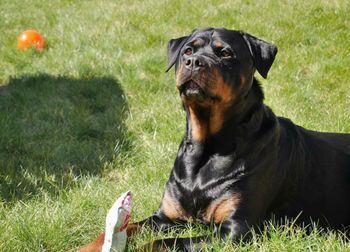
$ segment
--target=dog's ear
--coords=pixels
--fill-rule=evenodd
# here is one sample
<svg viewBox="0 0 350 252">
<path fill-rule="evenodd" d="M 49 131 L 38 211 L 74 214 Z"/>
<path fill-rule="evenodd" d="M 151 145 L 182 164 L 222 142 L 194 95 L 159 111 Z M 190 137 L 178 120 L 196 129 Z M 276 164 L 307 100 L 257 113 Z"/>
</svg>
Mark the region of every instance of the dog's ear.
<svg viewBox="0 0 350 252">
<path fill-rule="evenodd" d="M 181 49 L 186 42 L 189 37 L 187 36 L 183 37 L 177 38 L 176 39 L 172 39 L 169 41 L 167 49 L 168 49 L 168 63 L 167 67 L 166 72 L 168 72 L 176 62 L 177 59 L 179 55 L 179 53 Z"/>
<path fill-rule="evenodd" d="M 270 68 L 274 60 L 277 53 L 277 48 L 276 46 L 272 44 L 257 38 L 247 33 L 243 32 L 241 32 L 242 36 L 246 43 L 252 55 L 255 67 L 262 77 L 266 78 Z"/>
</svg>

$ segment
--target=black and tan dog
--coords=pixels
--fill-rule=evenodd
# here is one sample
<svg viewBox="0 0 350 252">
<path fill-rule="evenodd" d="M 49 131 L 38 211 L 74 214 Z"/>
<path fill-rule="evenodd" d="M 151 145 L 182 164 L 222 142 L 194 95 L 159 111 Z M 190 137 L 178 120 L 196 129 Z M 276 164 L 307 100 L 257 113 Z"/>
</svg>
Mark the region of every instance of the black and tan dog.
<svg viewBox="0 0 350 252">
<path fill-rule="evenodd" d="M 319 225 L 337 229 L 350 225 L 350 134 L 321 133 L 307 130 L 284 118 L 276 117 L 269 107 L 263 104 L 263 92 L 258 82 L 254 77 L 255 70 L 265 79 L 277 53 L 277 47 L 244 32 L 231 30 L 209 28 L 196 30 L 189 36 L 171 40 L 168 46 L 169 65 L 168 70 L 174 65 L 176 70 L 176 84 L 187 116 L 185 136 L 179 148 L 176 160 L 168 181 L 160 208 L 149 218 L 135 225 L 130 225 L 128 229 L 130 234 L 141 224 L 148 225 L 156 229 L 168 229 L 174 227 L 177 223 L 195 220 L 205 223 L 213 223 L 217 226 L 216 233 L 221 239 L 230 239 L 235 241 L 245 236 L 251 227 L 268 218 L 273 214 L 278 217 L 298 217 L 298 221 L 308 223 L 311 219 L 317 221 Z M 188 250 L 197 243 L 210 241 L 210 237 L 194 237 L 188 238 L 166 239 L 152 242 L 153 249 L 176 246 L 179 250 Z"/>
</svg>

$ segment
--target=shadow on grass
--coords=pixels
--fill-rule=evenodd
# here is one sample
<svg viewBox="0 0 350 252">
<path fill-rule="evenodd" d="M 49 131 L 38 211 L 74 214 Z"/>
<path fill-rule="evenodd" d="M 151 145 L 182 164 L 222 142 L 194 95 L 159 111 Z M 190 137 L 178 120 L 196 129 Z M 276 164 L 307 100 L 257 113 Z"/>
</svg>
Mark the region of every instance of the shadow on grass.
<svg viewBox="0 0 350 252">
<path fill-rule="evenodd" d="M 124 121 L 127 110 L 127 106 L 123 91 L 117 80 L 107 77 L 79 79 L 64 77 L 55 77 L 45 74 L 36 76 L 27 76 L 11 79 L 7 87 L 2 87 L 0 91 L 0 201 L 9 201 L 26 198 L 43 190 L 52 193 L 71 186 L 75 183 L 77 176 L 90 174 L 97 175 L 101 173 L 105 164 L 130 147 Z"/>
</svg>

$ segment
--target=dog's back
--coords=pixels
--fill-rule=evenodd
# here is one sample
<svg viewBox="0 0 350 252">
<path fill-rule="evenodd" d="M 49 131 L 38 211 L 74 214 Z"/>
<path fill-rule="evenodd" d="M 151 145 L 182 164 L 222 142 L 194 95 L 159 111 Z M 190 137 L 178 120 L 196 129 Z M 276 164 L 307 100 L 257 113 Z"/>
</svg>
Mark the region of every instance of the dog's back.
<svg viewBox="0 0 350 252">
<path fill-rule="evenodd" d="M 279 162 L 281 167 L 286 168 L 285 181 L 282 186 L 280 196 L 276 200 L 276 204 L 282 206 L 275 209 L 275 213 L 279 216 L 299 216 L 299 221 L 306 222 L 310 222 L 310 216 L 322 226 L 328 226 L 336 228 L 350 225 L 350 198 L 349 194 L 350 190 L 350 134 L 334 133 L 326 133 L 307 130 L 294 124 L 289 119 L 279 118 L 281 133 Z"/>
</svg>

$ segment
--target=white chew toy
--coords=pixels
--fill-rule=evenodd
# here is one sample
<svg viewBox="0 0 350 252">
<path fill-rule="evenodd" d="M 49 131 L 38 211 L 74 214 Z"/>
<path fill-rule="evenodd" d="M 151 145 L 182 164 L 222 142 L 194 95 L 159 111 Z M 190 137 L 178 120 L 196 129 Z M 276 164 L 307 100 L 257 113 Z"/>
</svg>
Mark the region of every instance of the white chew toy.
<svg viewBox="0 0 350 252">
<path fill-rule="evenodd" d="M 122 252 L 125 250 L 127 237 L 126 230 L 130 218 L 132 203 L 132 195 L 130 191 L 128 191 L 120 196 L 115 202 L 109 211 L 106 218 L 106 227 L 103 247 L 102 248 L 102 252 Z"/>
</svg>

